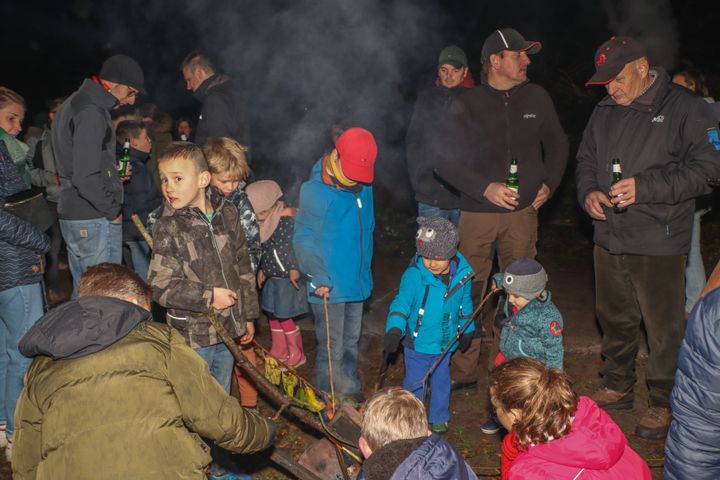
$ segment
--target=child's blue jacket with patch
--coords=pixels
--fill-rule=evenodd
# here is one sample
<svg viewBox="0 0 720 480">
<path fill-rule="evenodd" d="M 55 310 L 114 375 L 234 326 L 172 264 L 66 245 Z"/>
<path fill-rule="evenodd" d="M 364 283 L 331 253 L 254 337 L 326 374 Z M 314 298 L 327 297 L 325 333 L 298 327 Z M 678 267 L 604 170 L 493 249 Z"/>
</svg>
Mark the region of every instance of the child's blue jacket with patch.
<svg viewBox="0 0 720 480">
<path fill-rule="evenodd" d="M 411 264 L 403 274 L 398 292 L 390 307 L 386 325 L 386 332 L 393 328 L 398 328 L 405 334 L 403 345 L 421 353 L 440 354 L 443 349 L 471 317 L 473 310 L 470 288 L 474 272 L 464 257 L 458 252 L 451 262 L 451 277 L 448 286 L 437 276 L 432 273 L 423 265 L 422 258 L 417 254 Z M 469 333 L 474 331 L 476 325 L 472 324 L 464 331 Z M 456 341 L 449 351 L 454 351 L 458 345 Z"/>
</svg>

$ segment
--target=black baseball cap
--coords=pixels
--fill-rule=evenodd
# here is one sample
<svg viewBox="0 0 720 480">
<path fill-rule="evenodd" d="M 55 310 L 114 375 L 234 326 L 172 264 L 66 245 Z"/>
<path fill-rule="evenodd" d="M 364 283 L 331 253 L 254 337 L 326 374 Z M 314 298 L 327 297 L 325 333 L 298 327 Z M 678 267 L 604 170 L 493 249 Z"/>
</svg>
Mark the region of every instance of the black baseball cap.
<svg viewBox="0 0 720 480">
<path fill-rule="evenodd" d="M 468 63 L 466 54 L 462 49 L 454 45 L 452 45 L 447 47 L 442 50 L 439 56 L 438 63 L 438 68 L 445 64 L 449 64 L 456 68 L 460 68 L 467 67 Z"/>
<path fill-rule="evenodd" d="M 506 28 L 502 29 L 497 29 L 488 36 L 483 45 L 481 62 L 486 63 L 492 54 L 496 54 L 504 50 L 521 51 L 525 51 L 529 54 L 536 54 L 541 50 L 542 46 L 539 41 L 526 41 L 524 37 L 516 30 L 511 28 Z"/>
<path fill-rule="evenodd" d="M 642 44 L 638 41 L 631 37 L 621 36 L 613 36 L 599 47 L 595 53 L 594 60 L 596 72 L 586 83 L 586 85 L 603 85 L 612 81 L 622 70 L 627 64 L 633 61 L 646 56 L 646 51 Z"/>
<path fill-rule="evenodd" d="M 137 90 L 141 93 L 146 93 L 144 86 L 144 74 L 139 64 L 134 59 L 127 55 L 121 54 L 117 54 L 108 58 L 103 64 L 99 75 L 102 79 L 131 87 Z"/>
</svg>

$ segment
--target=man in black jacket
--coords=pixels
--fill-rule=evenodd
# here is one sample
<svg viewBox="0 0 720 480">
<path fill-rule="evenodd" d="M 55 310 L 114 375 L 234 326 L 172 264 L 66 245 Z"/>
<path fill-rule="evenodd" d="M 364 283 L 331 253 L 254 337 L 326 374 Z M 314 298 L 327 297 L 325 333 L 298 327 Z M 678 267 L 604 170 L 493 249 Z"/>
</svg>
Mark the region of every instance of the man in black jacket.
<svg viewBox="0 0 720 480">
<path fill-rule="evenodd" d="M 631 37 L 611 37 L 595 53 L 596 74 L 586 83 L 604 85 L 609 94 L 596 107 L 587 126 L 578 152 L 577 181 L 578 200 L 594 221 L 594 259 L 596 286 L 596 313 L 603 332 L 603 385 L 592 397 L 604 409 L 633 409 L 635 376 L 634 365 L 640 339 L 640 323 L 644 323 L 649 345 L 647 375 L 650 407 L 636 426 L 636 434 L 647 439 L 665 438 L 671 419 L 669 399 L 677 363 L 677 356 L 684 330 L 684 270 L 690 243 L 695 198 L 710 191 L 708 179 L 717 177 L 720 170 L 720 146 L 717 124 L 704 100 L 673 84 L 663 69 L 650 66 L 642 45 Z M 620 169 L 624 178 L 613 185 L 611 172 Z M 619 160 L 619 168 L 612 164 Z"/>
<path fill-rule="evenodd" d="M 202 146 L 208 138 L 215 138 L 226 137 L 233 138 L 244 146 L 250 148 L 250 131 L 249 114 L 241 90 L 236 81 L 226 75 L 216 73 L 215 65 L 206 54 L 199 52 L 192 52 L 186 56 L 181 65 L 182 73 L 186 83 L 187 89 L 193 91 L 196 99 L 203 103 L 195 134 L 195 142 Z M 248 151 L 247 157 L 249 162 L 251 157 Z"/>
<path fill-rule="evenodd" d="M 137 94 L 143 92 L 144 77 L 141 67 L 131 57 L 124 55 L 113 55 L 104 62 L 99 75 L 85 80 L 77 91 L 67 99 L 57 113 L 52 131 L 52 145 L 56 157 L 57 171 L 62 183 L 58 207 L 59 221 L 63 237 L 67 245 L 70 269 L 73 277 L 73 294 L 76 293 L 80 278 L 88 267 L 104 262 L 121 263 L 122 225 L 121 209 L 123 198 L 122 180 L 129 180 L 129 175 L 121 179 L 118 175 L 115 152 L 116 136 L 110 119 L 110 110 L 118 106 L 134 104 Z"/>
<path fill-rule="evenodd" d="M 406 152 L 409 175 L 418 205 L 418 215 L 424 217 L 443 216 L 457 226 L 460 212 L 459 208 L 460 200 L 458 192 L 435 174 L 433 170 L 438 164 L 446 161 L 451 153 L 452 131 L 451 104 L 466 88 L 471 88 L 474 84 L 468 70 L 468 64 L 465 52 L 455 45 L 442 49 L 438 62 L 438 78 L 434 86 L 424 90 L 419 94 L 406 138 Z"/>
<path fill-rule="evenodd" d="M 540 42 L 528 42 L 515 29 L 505 28 L 493 32 L 485 41 L 482 51 L 483 71 L 482 84 L 462 95 L 452 108 L 458 123 L 455 127 L 459 149 L 452 161 L 437 166 L 436 171 L 460 192 L 460 249 L 476 273 L 473 283 L 473 301 L 477 306 L 484 293 L 492 266 L 494 252 L 497 248 L 501 272 L 518 257 L 536 257 L 537 212 L 560 184 L 567 163 L 568 142 L 548 93 L 542 87 L 528 82 L 527 67 L 531 63 L 529 56 L 541 50 Z M 481 340 L 476 338 L 467 353 L 455 353 L 452 360 L 452 374 L 455 385 L 476 383 Z M 505 185 L 512 158 L 517 160 L 520 186 L 516 193 Z"/>
</svg>

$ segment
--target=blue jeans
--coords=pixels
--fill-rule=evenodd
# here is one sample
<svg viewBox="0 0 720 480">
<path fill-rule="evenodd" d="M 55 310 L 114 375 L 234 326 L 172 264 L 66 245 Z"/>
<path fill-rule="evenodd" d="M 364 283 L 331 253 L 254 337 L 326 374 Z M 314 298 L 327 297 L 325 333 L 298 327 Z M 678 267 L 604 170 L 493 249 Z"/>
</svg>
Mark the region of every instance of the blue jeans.
<svg viewBox="0 0 720 480">
<path fill-rule="evenodd" d="M 439 354 L 428 354 L 417 352 L 410 348 L 404 348 L 405 377 L 403 383 L 403 387 L 411 392 L 424 403 L 428 387 L 431 389 L 430 404 L 428 414 L 428 419 L 431 424 L 449 422 L 450 416 L 449 412 L 450 390 L 450 376 L 449 361 L 451 356 L 448 351 L 429 377 L 429 385 L 418 383 L 438 358 Z"/>
<path fill-rule="evenodd" d="M 698 300 L 701 292 L 705 285 L 707 280 L 703 261 L 701 253 L 701 217 L 709 210 L 697 210 L 694 214 L 690 250 L 688 256 L 685 274 L 685 295 L 686 299 L 685 308 L 685 313 L 690 313 L 693 307 Z"/>
<path fill-rule="evenodd" d="M 451 222 L 456 226 L 458 226 L 460 212 L 460 208 L 454 209 L 445 209 L 420 202 L 418 202 L 418 216 L 427 217 L 442 217 L 447 219 Z"/>
<path fill-rule="evenodd" d="M 14 431 L 14 417 L 15 407 L 23 386 L 23 377 L 32 360 L 22 355 L 19 351 L 18 346 L 19 342 L 32 326 L 43 314 L 43 300 L 40 282 L 32 284 L 14 287 L 0 292 L 0 356 L 4 357 L 2 363 L 4 367 L 0 372 L 0 404 L 4 408 L 0 414 L 0 420 L 7 420 L 7 437 L 11 438 Z"/>
<path fill-rule="evenodd" d="M 212 375 L 225 390 L 228 394 L 230 392 L 231 382 L 234 365 L 234 358 L 223 342 L 218 344 L 194 349 L 207 364 Z"/>
<path fill-rule="evenodd" d="M 363 302 L 358 302 L 328 304 L 330 339 L 330 344 L 335 392 L 339 396 L 361 395 L 361 385 L 358 375 L 358 360 L 359 342 L 362 324 Z M 310 304 L 314 317 L 314 324 L 317 343 L 316 368 L 316 384 L 322 391 L 331 392 L 328 364 L 326 325 L 323 304 Z"/>
<path fill-rule="evenodd" d="M 62 234 L 67 246 L 70 271 L 73 278 L 73 297 L 77 297 L 77 291 L 82 274 L 90 267 L 105 262 L 120 263 L 122 258 L 122 225 L 112 223 L 104 218 L 85 220 L 59 220 Z"/>
<path fill-rule="evenodd" d="M 125 243 L 130 250 L 134 271 L 147 283 L 147 279 L 151 255 L 151 251 L 149 245 L 144 241 L 126 241 Z"/>
</svg>

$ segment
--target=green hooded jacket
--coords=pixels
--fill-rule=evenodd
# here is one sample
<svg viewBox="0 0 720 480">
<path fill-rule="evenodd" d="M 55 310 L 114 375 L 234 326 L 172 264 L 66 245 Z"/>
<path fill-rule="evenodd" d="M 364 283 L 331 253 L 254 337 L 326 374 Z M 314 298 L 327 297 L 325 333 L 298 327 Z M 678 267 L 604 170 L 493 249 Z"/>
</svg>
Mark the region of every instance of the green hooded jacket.
<svg viewBox="0 0 720 480">
<path fill-rule="evenodd" d="M 274 439 L 275 427 L 271 421 L 243 409 L 212 377 L 206 364 L 185 342 L 184 338 L 173 328 L 152 321 L 148 310 L 116 298 L 89 296 L 68 302 L 51 311 L 38 321 L 19 344 L 23 355 L 35 357 L 25 377 L 25 387 L 17 403 L 12 467 L 14 479 L 205 479 L 210 460 L 209 449 L 199 436 L 210 439 L 223 448 L 240 453 L 250 453 L 269 447 Z"/>
</svg>

